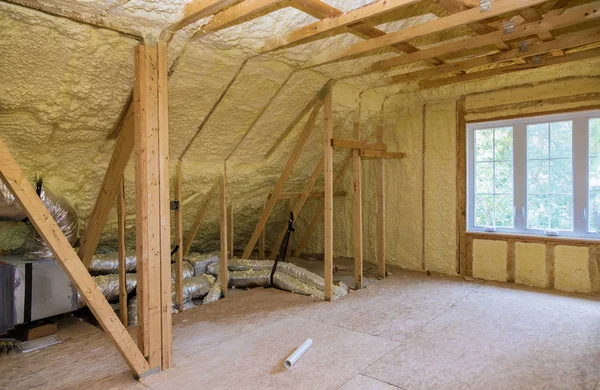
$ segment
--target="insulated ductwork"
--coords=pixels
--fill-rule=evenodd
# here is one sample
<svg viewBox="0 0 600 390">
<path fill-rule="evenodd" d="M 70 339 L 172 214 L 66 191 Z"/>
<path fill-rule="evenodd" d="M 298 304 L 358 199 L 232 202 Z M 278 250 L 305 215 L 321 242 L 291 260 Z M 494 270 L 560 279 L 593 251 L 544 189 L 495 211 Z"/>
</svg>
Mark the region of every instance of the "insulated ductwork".
<svg viewBox="0 0 600 390">
<path fill-rule="evenodd" d="M 43 185 L 40 179 L 36 185 L 36 190 L 40 198 L 52 216 L 71 245 L 74 245 L 78 237 L 78 227 L 79 229 L 77 214 L 75 210 L 64 197 L 55 194 L 49 189 Z M 23 221 L 27 218 L 25 213 L 13 195 L 4 182 L 0 181 L 0 221 Z M 38 260 L 44 258 L 48 258 L 53 256 L 43 239 L 35 232 L 25 244 L 25 257 L 29 260 Z"/>
<path fill-rule="evenodd" d="M 97 285 L 99 289 L 109 302 L 117 300 L 119 297 L 119 274 L 110 274 L 108 275 L 102 275 L 93 277 L 94 281 Z M 132 292 L 137 287 L 137 281 L 136 274 L 128 273 L 126 276 L 126 288 L 128 293 Z M 85 301 L 78 290 L 77 295 L 77 303 L 80 308 L 86 305 Z"/>
</svg>

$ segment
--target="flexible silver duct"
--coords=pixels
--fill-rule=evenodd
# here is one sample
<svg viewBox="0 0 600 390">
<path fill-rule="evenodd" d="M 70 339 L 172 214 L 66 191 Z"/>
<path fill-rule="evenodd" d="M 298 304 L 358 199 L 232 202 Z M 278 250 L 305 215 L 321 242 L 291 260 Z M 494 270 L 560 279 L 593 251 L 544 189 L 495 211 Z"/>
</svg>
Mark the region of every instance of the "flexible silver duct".
<svg viewBox="0 0 600 390">
<path fill-rule="evenodd" d="M 93 278 L 99 289 L 109 302 L 119 299 L 119 274 L 110 274 L 108 275 L 102 275 L 93 277 Z M 128 273 L 126 276 L 126 288 L 128 293 L 132 292 L 136 288 L 137 284 L 136 274 Z M 80 308 L 86 305 L 85 301 L 78 290 L 77 292 L 77 303 Z"/>
<path fill-rule="evenodd" d="M 54 193 L 45 186 L 41 185 L 41 180 L 38 184 L 39 188 L 39 196 L 71 245 L 75 244 L 78 238 L 78 231 L 79 227 L 77 214 L 75 210 L 65 198 Z M 25 219 L 26 215 L 4 182 L 0 181 L 0 221 L 21 221 Z M 25 243 L 25 257 L 29 260 L 36 260 L 53 256 L 43 239 L 36 233 Z"/>
<path fill-rule="evenodd" d="M 211 264 L 219 262 L 220 252 L 201 253 L 197 253 L 193 252 L 188 254 L 184 258 L 184 260 L 190 262 L 193 266 L 195 275 L 199 275 L 207 273 L 207 267 Z"/>
<path fill-rule="evenodd" d="M 184 280 L 190 278 L 194 276 L 194 268 L 191 263 L 187 262 L 188 261 L 183 261 L 182 264 L 183 278 Z M 171 280 L 173 284 L 175 282 L 176 274 L 176 264 L 172 264 L 171 267 Z"/>
<path fill-rule="evenodd" d="M 218 277 L 216 281 L 209 289 L 209 290 L 208 294 L 204 297 L 203 301 L 203 305 L 218 301 L 221 297 L 221 283 L 219 278 Z"/>
<path fill-rule="evenodd" d="M 94 255 L 88 269 L 90 273 L 103 274 L 111 274 L 118 273 L 119 261 L 119 257 L 118 252 L 108 252 L 110 253 L 96 254 Z M 126 256 L 126 272 L 134 272 L 136 269 L 136 255 Z"/>
</svg>

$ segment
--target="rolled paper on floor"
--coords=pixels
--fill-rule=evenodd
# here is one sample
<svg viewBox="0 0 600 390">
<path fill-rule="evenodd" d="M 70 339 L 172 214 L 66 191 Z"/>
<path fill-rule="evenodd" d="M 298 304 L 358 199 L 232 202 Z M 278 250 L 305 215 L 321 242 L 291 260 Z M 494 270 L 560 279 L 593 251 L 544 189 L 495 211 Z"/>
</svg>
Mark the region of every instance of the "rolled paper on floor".
<svg viewBox="0 0 600 390">
<path fill-rule="evenodd" d="M 284 367 L 288 369 L 292 367 L 304 354 L 312 345 L 312 339 L 308 338 L 305 342 L 298 347 L 284 362 Z"/>
</svg>

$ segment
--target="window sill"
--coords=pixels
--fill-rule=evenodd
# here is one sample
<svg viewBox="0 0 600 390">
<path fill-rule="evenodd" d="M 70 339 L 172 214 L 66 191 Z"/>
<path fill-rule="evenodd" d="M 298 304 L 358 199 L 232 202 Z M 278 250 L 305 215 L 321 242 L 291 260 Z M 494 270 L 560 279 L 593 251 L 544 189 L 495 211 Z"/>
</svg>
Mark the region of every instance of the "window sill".
<svg viewBox="0 0 600 390">
<path fill-rule="evenodd" d="M 488 232 L 472 231 L 467 231 L 466 236 L 474 239 L 495 240 L 514 240 L 519 242 L 534 243 L 553 243 L 579 246 L 600 245 L 600 239 L 577 237 L 544 236 L 536 235 L 516 234 Z"/>
</svg>

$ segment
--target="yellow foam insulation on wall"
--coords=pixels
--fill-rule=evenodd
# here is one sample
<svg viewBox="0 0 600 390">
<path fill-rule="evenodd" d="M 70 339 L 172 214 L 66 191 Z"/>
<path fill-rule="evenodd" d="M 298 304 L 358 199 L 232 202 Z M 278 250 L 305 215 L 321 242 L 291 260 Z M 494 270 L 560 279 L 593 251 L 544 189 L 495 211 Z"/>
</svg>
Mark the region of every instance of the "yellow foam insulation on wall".
<svg viewBox="0 0 600 390">
<path fill-rule="evenodd" d="M 543 288 L 547 286 L 548 280 L 546 270 L 546 244 L 526 243 L 516 243 L 515 248 L 515 282 L 521 284 Z"/>
<path fill-rule="evenodd" d="M 561 245 L 557 245 L 555 249 L 555 258 L 554 271 L 555 279 L 554 284 L 556 289 L 564 291 L 575 292 L 591 292 L 591 286 L 588 266 L 589 250 L 587 247 L 580 247 Z"/>
<path fill-rule="evenodd" d="M 425 122 L 425 164 L 424 168 L 425 186 L 425 269 L 454 275 L 456 268 L 456 256 L 457 238 L 456 213 L 457 196 L 456 185 L 456 100 L 450 100 L 432 104 L 427 104 Z"/>
<path fill-rule="evenodd" d="M 506 282 L 507 278 L 507 243 L 503 241 L 493 240 L 473 240 L 473 277 L 481 279 Z"/>
</svg>

